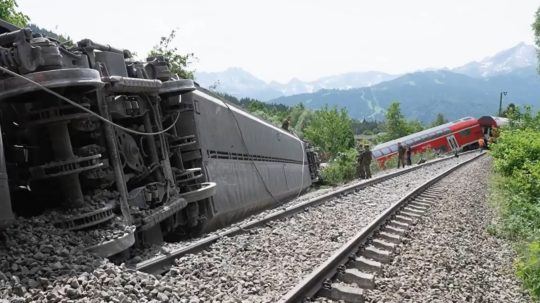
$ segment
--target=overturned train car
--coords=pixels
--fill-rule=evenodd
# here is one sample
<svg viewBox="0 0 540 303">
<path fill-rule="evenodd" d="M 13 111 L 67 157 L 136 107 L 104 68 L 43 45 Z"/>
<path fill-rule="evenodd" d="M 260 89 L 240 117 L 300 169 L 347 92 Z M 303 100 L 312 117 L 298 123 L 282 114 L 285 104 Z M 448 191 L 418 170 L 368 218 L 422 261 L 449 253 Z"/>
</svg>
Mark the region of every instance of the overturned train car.
<svg viewBox="0 0 540 303">
<path fill-rule="evenodd" d="M 137 240 L 142 243 L 173 239 L 223 226 L 297 195 L 310 186 L 317 177 L 316 157 L 306 144 L 294 136 L 257 118 L 205 91 L 190 80 L 180 79 L 170 72 L 166 58 L 155 57 L 139 63 L 128 51 L 84 39 L 72 47 L 67 47 L 54 40 L 2 23 L 0 38 L 0 125 L 2 135 L 0 165 L 0 224 L 7 225 L 15 214 L 30 216 L 56 211 L 52 225 L 73 230 L 99 228 L 115 217 L 120 217 L 134 229 L 129 234 L 102 247 L 98 254 L 109 256 L 126 249 Z"/>
</svg>

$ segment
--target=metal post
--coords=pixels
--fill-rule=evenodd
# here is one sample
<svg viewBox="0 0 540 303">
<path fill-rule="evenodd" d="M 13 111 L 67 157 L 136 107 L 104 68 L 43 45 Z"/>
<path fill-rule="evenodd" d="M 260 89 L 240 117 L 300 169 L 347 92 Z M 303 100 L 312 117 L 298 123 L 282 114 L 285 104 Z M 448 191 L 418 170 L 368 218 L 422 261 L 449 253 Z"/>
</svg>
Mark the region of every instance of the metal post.
<svg viewBox="0 0 540 303">
<path fill-rule="evenodd" d="M 506 91 L 500 93 L 500 98 L 499 111 L 498 116 L 501 117 L 502 113 L 502 103 L 503 95 L 505 95 L 506 97 L 507 93 Z"/>
<path fill-rule="evenodd" d="M 116 187 L 120 194 L 120 206 L 122 214 L 127 224 L 132 224 L 132 220 L 127 199 L 128 195 L 127 188 L 122 167 L 121 166 L 116 139 L 115 133 L 111 125 L 107 123 L 103 123 L 104 133 L 109 154 L 110 161 L 114 171 Z M 107 102 L 103 95 L 103 91 L 99 88 L 96 93 L 97 95 L 97 101 L 99 108 L 100 114 L 107 119 L 111 119 L 109 114 Z"/>
<path fill-rule="evenodd" d="M 502 102 L 503 94 L 501 91 L 500 96 L 500 100 L 499 109 L 498 116 L 501 117 L 502 113 Z"/>
<path fill-rule="evenodd" d="M 14 216 L 12 210 L 8 181 L 8 177 L 6 169 L 6 163 L 4 155 L 4 150 L 2 140 L 2 134 L 0 128 L 0 206 L 2 210 L 0 213 L 0 228 L 4 227 L 10 224 L 14 220 Z"/>
</svg>

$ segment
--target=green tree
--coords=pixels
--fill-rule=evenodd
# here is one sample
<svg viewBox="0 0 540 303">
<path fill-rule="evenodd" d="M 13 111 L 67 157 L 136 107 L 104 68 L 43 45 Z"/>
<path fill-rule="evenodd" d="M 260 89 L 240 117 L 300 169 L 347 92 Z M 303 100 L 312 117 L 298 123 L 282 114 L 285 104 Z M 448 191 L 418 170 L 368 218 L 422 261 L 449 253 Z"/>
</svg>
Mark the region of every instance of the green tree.
<svg viewBox="0 0 540 303">
<path fill-rule="evenodd" d="M 159 44 L 154 46 L 152 50 L 149 53 L 148 57 L 161 56 L 165 57 L 168 61 L 170 70 L 174 74 L 176 74 L 180 77 L 186 79 L 194 79 L 194 71 L 188 69 L 191 62 L 195 57 L 193 53 L 188 53 L 184 55 L 180 54 L 177 48 L 171 45 L 176 36 L 176 30 L 172 30 L 170 34 L 166 37 L 161 37 Z"/>
<path fill-rule="evenodd" d="M 386 120 L 385 131 L 386 133 L 383 139 L 387 141 L 402 137 L 408 134 L 410 128 L 401 111 L 400 107 L 400 103 L 394 100 L 390 105 L 385 115 Z"/>
<path fill-rule="evenodd" d="M 535 42 L 536 46 L 540 48 L 540 8 L 537 9 L 535 16 L 535 20 L 532 26 L 534 32 Z M 540 59 L 540 53 L 537 53 L 539 57 Z M 538 70 L 540 71 L 540 66 L 538 66 Z M 540 65 L 540 60 L 539 63 Z"/>
<path fill-rule="evenodd" d="M 346 110 L 342 108 L 338 110 L 336 107 L 331 108 L 325 107 L 314 112 L 310 122 L 304 131 L 304 137 L 320 148 L 323 153 L 324 158 L 328 159 L 336 157 L 338 153 L 347 151 L 349 149 L 354 147 L 354 138 L 351 124 L 351 120 Z"/>
<path fill-rule="evenodd" d="M 435 120 L 431 123 L 431 127 L 433 127 L 438 126 L 443 124 L 448 123 L 448 121 L 444 116 L 442 113 L 438 113 Z"/>
<path fill-rule="evenodd" d="M 14 0 L 0 0 L 0 18 L 14 25 L 21 27 L 25 27 L 30 20 L 28 16 L 21 12 L 17 11 L 18 3 Z"/>
<path fill-rule="evenodd" d="M 407 134 L 415 133 L 423 130 L 424 128 L 423 124 L 418 120 L 412 120 L 407 122 L 407 127 L 406 132 L 407 130 Z"/>
</svg>

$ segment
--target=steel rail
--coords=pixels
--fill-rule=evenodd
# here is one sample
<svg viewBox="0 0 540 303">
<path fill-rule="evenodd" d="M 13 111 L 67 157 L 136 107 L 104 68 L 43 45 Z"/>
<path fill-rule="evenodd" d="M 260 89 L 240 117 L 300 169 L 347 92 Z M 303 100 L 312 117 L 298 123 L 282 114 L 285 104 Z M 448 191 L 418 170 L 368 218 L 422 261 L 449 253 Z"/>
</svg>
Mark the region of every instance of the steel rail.
<svg viewBox="0 0 540 303">
<path fill-rule="evenodd" d="M 322 264 L 280 299 L 279 303 L 303 302 L 310 298 L 313 298 L 322 287 L 330 281 L 338 272 L 342 268 L 355 256 L 357 251 L 366 245 L 371 238 L 390 221 L 393 219 L 396 213 L 407 205 L 412 200 L 436 183 L 457 169 L 477 159 L 486 153 L 482 153 L 451 168 L 424 183 L 410 192 L 382 213 L 353 237 Z"/>
<path fill-rule="evenodd" d="M 454 155 L 442 158 L 436 159 L 422 164 L 407 168 L 347 186 L 311 199 L 301 203 L 284 208 L 259 219 L 253 220 L 240 225 L 231 227 L 221 233 L 217 233 L 203 238 L 193 243 L 164 255 L 142 261 L 134 266 L 136 270 L 156 275 L 164 273 L 173 265 L 175 260 L 189 254 L 197 253 L 207 248 L 220 239 L 224 237 L 237 235 L 245 232 L 253 228 L 261 226 L 269 222 L 296 214 L 304 211 L 309 207 L 316 206 L 329 200 L 385 181 L 410 172 L 415 170 L 454 158 Z M 470 151 L 461 154 L 467 154 L 475 151 Z"/>
</svg>

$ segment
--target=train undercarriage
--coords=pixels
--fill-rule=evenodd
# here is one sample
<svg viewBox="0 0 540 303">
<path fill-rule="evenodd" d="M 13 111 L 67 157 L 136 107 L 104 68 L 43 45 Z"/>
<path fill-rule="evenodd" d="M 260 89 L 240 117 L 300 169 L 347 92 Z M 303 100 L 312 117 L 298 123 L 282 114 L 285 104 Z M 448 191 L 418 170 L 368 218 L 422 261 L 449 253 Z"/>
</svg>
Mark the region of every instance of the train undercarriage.
<svg viewBox="0 0 540 303">
<path fill-rule="evenodd" d="M 194 167 L 192 161 L 183 159 L 182 150 L 195 143 L 195 134 L 178 136 L 177 122 L 183 110 L 180 96 L 195 89 L 193 81 L 176 78 L 170 73 L 165 57 L 152 57 L 141 63 L 133 58 L 129 52 L 86 40 L 69 49 L 50 39 L 33 35 L 27 28 L 0 34 L 0 65 L 2 69 L 0 99 L 3 157 L 1 165 L 2 220 L 5 224 L 13 218 L 10 208 L 19 215 L 35 215 L 54 210 L 54 216 L 49 216 L 57 227 L 75 230 L 97 227 L 120 215 L 127 227 L 124 238 L 108 243 L 110 249 L 101 249 L 106 257 L 134 244 L 136 228 L 139 242 L 159 241 L 168 234 L 185 234 L 195 231 L 204 220 L 209 198 L 215 193 L 215 183 L 205 181 L 200 167 Z"/>
<path fill-rule="evenodd" d="M 119 236 L 89 244 L 88 250 L 105 258 L 124 252 L 136 242 L 139 246 L 165 241 L 174 241 L 229 224 L 265 208 L 269 208 L 298 195 L 318 179 L 318 161 L 315 153 L 302 140 L 239 109 L 231 106 L 189 80 L 172 74 L 166 58 L 158 56 L 139 61 L 130 52 L 86 39 L 69 48 L 55 40 L 0 22 L 0 180 L 0 227 L 7 225 L 17 216 L 42 216 L 57 227 L 75 231 L 95 231 L 114 227 L 122 231 Z"/>
</svg>

